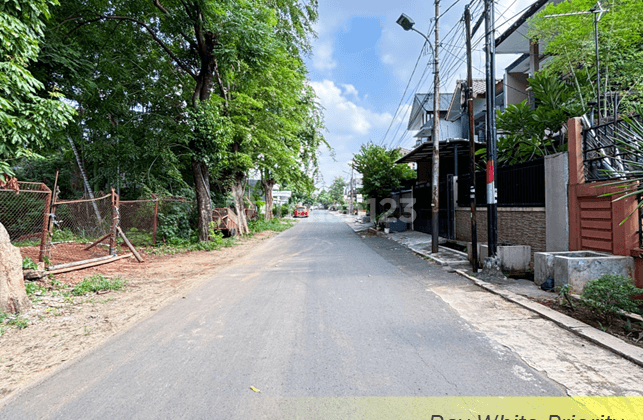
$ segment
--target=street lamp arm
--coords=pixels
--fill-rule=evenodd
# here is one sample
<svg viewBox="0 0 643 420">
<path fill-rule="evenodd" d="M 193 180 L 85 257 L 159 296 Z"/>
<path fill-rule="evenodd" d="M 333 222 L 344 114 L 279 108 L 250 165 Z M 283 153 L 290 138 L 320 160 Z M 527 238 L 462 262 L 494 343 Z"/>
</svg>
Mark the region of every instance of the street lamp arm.
<svg viewBox="0 0 643 420">
<path fill-rule="evenodd" d="M 429 45 L 432 50 L 433 50 L 433 46 L 431 42 L 427 36 L 421 32 L 415 29 L 415 28 L 411 28 L 409 29 L 421 35 L 426 41 Z"/>
</svg>

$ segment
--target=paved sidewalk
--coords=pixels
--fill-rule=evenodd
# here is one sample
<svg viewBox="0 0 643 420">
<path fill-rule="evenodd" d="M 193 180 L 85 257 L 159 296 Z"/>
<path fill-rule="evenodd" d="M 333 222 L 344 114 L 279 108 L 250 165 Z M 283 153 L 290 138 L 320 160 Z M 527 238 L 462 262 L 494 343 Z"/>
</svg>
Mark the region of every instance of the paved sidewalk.
<svg viewBox="0 0 643 420">
<path fill-rule="evenodd" d="M 552 321 L 563 328 L 608 350 L 638 365 L 643 367 L 643 350 L 606 333 L 558 312 L 527 298 L 538 299 L 553 299 L 556 293 L 543 291 L 531 281 L 507 278 L 506 280 L 492 283 L 475 278 L 471 266 L 465 253 L 440 246 L 437 254 L 431 253 L 431 235 L 417 231 L 393 232 L 387 234 L 381 231 L 376 231 L 377 235 L 396 242 L 423 256 L 443 265 L 451 267 L 454 271 L 470 280 L 476 285 L 509 301 Z M 344 219 L 355 232 L 362 233 L 371 228 L 373 224 L 364 222 L 362 217 L 336 214 Z M 440 237 L 440 243 L 447 242 Z"/>
</svg>

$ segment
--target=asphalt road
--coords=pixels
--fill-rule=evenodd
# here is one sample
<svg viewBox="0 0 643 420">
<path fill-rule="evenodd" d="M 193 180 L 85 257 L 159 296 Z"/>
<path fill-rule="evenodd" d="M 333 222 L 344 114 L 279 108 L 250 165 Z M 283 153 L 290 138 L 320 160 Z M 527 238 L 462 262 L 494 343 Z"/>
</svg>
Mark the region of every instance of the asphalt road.
<svg viewBox="0 0 643 420">
<path fill-rule="evenodd" d="M 509 351 L 475 330 L 429 289 L 427 284 L 454 285 L 464 280 L 420 258 L 391 241 L 376 237 L 361 238 L 336 216 L 317 210 L 310 218 L 265 243 L 208 282 L 102 346 L 33 387 L 24 390 L 0 409 L 0 419 L 73 419 L 284 418 L 284 406 L 316 400 L 298 397 L 329 397 L 322 401 L 350 401 L 336 397 L 504 396 L 562 396 L 565 391 L 526 365 Z"/>
</svg>

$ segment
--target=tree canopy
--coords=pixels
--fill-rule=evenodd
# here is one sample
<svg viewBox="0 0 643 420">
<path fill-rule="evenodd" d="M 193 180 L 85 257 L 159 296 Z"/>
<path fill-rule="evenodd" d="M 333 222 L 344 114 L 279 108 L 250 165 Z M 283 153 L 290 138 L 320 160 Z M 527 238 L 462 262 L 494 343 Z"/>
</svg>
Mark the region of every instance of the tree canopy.
<svg viewBox="0 0 643 420">
<path fill-rule="evenodd" d="M 53 132 L 64 127 L 73 115 L 73 108 L 61 101 L 62 95 L 55 89 L 47 90 L 42 82 L 35 78 L 28 69 L 29 64 L 37 59 L 45 27 L 44 19 L 50 17 L 49 7 L 58 3 L 51 0 L 16 0 L 0 4 L 0 135 L 0 176 L 13 174 L 11 167 L 17 157 L 39 157 L 30 148 L 37 147 L 52 136 Z"/>
<path fill-rule="evenodd" d="M 317 169 L 317 149 L 326 143 L 320 133 L 323 125 L 320 107 L 308 83 L 304 57 L 310 50 L 313 24 L 317 18 L 316 1 L 280 0 L 157 0 L 137 1 L 69 0 L 54 8 L 47 27 L 38 26 L 45 39 L 37 61 L 29 68 L 44 87 L 65 95 L 78 111 L 75 121 L 57 138 L 42 143 L 41 152 L 50 156 L 50 162 L 60 162 L 70 158 L 65 137 L 73 139 L 80 151 L 92 185 L 96 190 L 118 187 L 124 197 L 137 198 L 147 192 L 184 192 L 197 198 L 199 238 L 207 239 L 212 203 L 218 196 L 231 194 L 243 225 L 245 180 L 251 170 L 257 170 L 275 182 L 293 184 L 312 191 L 312 179 Z M 29 161 L 30 172 L 34 177 L 40 170 Z"/>
<path fill-rule="evenodd" d="M 399 149 L 392 149 L 388 150 L 384 147 L 370 143 L 361 146 L 359 153 L 354 156 L 353 160 L 355 170 L 361 174 L 363 178 L 363 185 L 361 192 L 369 198 L 380 198 L 389 197 L 392 191 L 398 188 L 402 185 L 402 181 L 407 180 L 414 179 L 416 176 L 415 172 L 407 165 L 394 163 L 402 156 Z"/>
<path fill-rule="evenodd" d="M 529 36 L 545 41 L 546 47 L 543 53 L 550 57 L 545 64 L 548 70 L 572 79 L 581 93 L 583 103 L 596 98 L 596 76 L 593 13 L 567 16 L 545 17 L 547 15 L 589 11 L 596 5 L 596 0 L 569 0 L 555 4 L 551 3 L 531 20 Z M 643 31 L 640 26 L 643 19 L 643 3 L 639 0 L 609 0 L 603 3 L 603 7 L 609 11 L 603 14 L 598 24 L 602 95 L 610 91 L 620 91 L 623 101 L 623 111 L 630 110 L 640 100 L 643 87 Z"/>
</svg>

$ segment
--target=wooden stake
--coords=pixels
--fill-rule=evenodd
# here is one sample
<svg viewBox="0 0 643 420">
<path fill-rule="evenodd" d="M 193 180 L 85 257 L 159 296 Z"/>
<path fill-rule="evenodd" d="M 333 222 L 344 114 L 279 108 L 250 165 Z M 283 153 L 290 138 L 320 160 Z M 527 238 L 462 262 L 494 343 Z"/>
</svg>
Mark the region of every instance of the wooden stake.
<svg viewBox="0 0 643 420">
<path fill-rule="evenodd" d="M 103 241 L 109 237 L 110 237 L 111 233 L 108 233 L 108 234 L 94 242 L 84 249 L 84 250 L 88 250 L 90 249 L 99 243 Z"/>
<path fill-rule="evenodd" d="M 124 255 L 108 258 L 110 259 L 103 259 L 99 261 L 95 261 L 90 263 L 63 268 L 47 271 L 46 274 L 58 274 L 66 272 L 89 268 L 100 265 L 108 263 L 128 257 L 132 257 L 132 254 L 124 254 Z"/>
<path fill-rule="evenodd" d="M 125 243 L 132 252 L 136 258 L 139 262 L 144 262 L 144 261 L 125 235 L 119 225 L 117 228 L 118 233 L 124 241 Z"/>
</svg>

